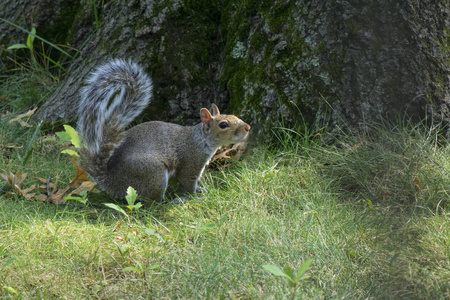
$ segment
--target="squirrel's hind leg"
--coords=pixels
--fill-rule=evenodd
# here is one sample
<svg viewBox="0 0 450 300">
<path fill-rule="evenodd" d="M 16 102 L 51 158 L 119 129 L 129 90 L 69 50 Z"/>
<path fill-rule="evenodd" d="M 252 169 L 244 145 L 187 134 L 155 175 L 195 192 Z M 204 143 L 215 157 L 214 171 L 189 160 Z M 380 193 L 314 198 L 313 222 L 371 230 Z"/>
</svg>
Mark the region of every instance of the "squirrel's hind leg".
<svg viewBox="0 0 450 300">
<path fill-rule="evenodd" d="M 157 170 L 151 170 L 149 174 L 145 174 L 148 176 L 143 176 L 143 178 L 148 178 L 144 184 L 146 188 L 142 190 L 146 191 L 141 195 L 146 198 L 157 201 L 163 201 L 168 184 L 170 176 L 169 172 L 164 166 L 160 166 Z"/>
<path fill-rule="evenodd" d="M 138 160 L 133 160 L 133 162 L 128 164 L 131 167 L 125 172 L 120 175 L 128 179 L 128 185 L 136 189 L 137 193 L 145 199 L 162 202 L 168 185 L 170 174 L 164 164 L 155 160 L 150 161 L 142 158 Z"/>
</svg>

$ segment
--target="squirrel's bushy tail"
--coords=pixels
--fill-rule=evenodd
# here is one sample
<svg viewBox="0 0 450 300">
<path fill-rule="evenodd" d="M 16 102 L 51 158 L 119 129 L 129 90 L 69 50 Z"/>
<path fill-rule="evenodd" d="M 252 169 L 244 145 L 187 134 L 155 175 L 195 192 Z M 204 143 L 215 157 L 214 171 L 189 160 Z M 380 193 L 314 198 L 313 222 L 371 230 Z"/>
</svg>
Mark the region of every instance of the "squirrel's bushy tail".
<svg viewBox="0 0 450 300">
<path fill-rule="evenodd" d="M 98 180 L 105 174 L 108 160 L 114 150 L 121 142 L 121 136 L 126 126 L 146 108 L 152 98 L 152 80 L 138 64 L 120 59 L 115 59 L 98 67 L 90 74 L 86 81 L 86 85 L 81 90 L 81 100 L 79 106 L 79 119 L 77 125 L 77 130 L 86 148 L 82 149 L 82 165 L 89 174 Z"/>
</svg>

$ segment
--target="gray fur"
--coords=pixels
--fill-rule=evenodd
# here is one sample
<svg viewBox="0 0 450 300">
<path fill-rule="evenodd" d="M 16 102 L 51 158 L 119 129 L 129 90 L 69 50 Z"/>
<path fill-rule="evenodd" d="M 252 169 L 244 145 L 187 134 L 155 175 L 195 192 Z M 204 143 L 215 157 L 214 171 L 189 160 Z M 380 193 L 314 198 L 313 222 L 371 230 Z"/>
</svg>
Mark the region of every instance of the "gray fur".
<svg viewBox="0 0 450 300">
<path fill-rule="evenodd" d="M 103 142 L 103 129 L 111 126 L 120 131 L 122 130 L 147 107 L 151 100 L 153 87 L 151 79 L 139 65 L 131 61 L 126 61 L 122 59 L 114 59 L 107 63 L 98 67 L 88 78 L 85 85 L 81 91 L 81 100 L 79 106 L 79 119 L 77 125 L 77 129 L 81 136 L 82 141 L 86 144 L 88 150 L 92 155 L 99 154 L 101 146 Z"/>
<path fill-rule="evenodd" d="M 128 186 L 134 187 L 140 195 L 147 199 L 163 200 L 169 177 L 176 177 L 184 191 L 191 194 L 196 192 L 198 182 L 206 165 L 217 149 L 222 145 L 246 141 L 250 126 L 235 116 L 231 115 L 220 115 L 219 109 L 213 104 L 213 116 L 205 107 L 200 110 L 201 123 L 194 126 L 182 126 L 171 123 L 153 121 L 140 124 L 124 132 L 124 128 L 149 104 L 152 92 L 152 82 L 143 69 L 133 62 L 116 59 L 94 70 L 86 82 L 86 86 L 82 89 L 79 110 L 78 132 L 86 146 L 80 149 L 80 164 L 104 191 L 113 196 L 120 198 L 124 197 Z M 219 126 L 225 122 L 228 126 Z"/>
</svg>

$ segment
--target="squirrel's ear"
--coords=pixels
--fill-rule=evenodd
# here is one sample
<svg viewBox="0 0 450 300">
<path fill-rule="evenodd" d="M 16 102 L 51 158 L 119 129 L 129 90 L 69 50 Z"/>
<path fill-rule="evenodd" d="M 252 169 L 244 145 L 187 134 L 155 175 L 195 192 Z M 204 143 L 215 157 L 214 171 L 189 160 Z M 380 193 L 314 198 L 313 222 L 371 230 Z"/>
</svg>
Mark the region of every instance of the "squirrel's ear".
<svg viewBox="0 0 450 300">
<path fill-rule="evenodd" d="M 218 108 L 215 104 L 212 104 L 211 108 L 213 112 L 213 116 L 220 115 L 220 112 Z"/>
<path fill-rule="evenodd" d="M 203 124 L 209 123 L 209 122 L 212 118 L 212 116 L 210 112 L 206 108 L 202 108 L 200 111 L 200 116 Z"/>
</svg>

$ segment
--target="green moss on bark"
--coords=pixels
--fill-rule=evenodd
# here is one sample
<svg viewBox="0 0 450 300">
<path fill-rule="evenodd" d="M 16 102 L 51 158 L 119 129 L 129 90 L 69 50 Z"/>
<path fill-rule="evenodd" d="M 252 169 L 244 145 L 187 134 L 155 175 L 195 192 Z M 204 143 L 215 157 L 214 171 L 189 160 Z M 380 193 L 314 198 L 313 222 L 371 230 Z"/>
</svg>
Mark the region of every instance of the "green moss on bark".
<svg viewBox="0 0 450 300">
<path fill-rule="evenodd" d="M 287 125 L 305 121 L 310 124 L 316 120 L 316 114 L 324 113 L 323 96 L 332 102 L 333 93 L 330 89 L 332 81 L 339 80 L 341 70 L 339 60 L 328 63 L 330 59 L 335 59 L 340 55 L 333 51 L 328 51 L 324 42 L 318 42 L 305 34 L 307 23 L 312 18 L 322 22 L 320 12 L 315 16 L 309 16 L 307 4 L 300 1 L 271 3 L 267 2 L 263 3 L 250 1 L 244 2 L 230 1 L 224 15 L 223 34 L 226 38 L 225 57 L 225 65 L 221 80 L 222 84 L 229 90 L 231 109 L 235 112 L 246 110 L 243 117 L 251 123 L 262 125 L 256 128 L 263 128 L 260 133 L 266 133 L 276 125 L 281 123 Z M 299 110 L 303 113 L 303 117 L 298 116 Z M 327 117 L 317 116 L 326 119 Z"/>
</svg>

